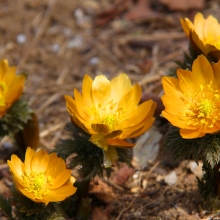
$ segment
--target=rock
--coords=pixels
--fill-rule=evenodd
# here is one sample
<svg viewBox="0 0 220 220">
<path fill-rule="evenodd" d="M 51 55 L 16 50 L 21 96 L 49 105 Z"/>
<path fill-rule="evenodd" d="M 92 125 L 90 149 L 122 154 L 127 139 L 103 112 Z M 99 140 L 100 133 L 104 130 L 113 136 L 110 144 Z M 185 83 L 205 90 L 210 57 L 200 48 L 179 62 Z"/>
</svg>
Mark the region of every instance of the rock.
<svg viewBox="0 0 220 220">
<path fill-rule="evenodd" d="M 69 43 L 68 41 L 67 47 L 68 49 L 79 48 L 82 46 L 83 40 L 82 36 L 80 35 L 76 35 L 74 38 L 70 39 Z"/>
<path fill-rule="evenodd" d="M 27 40 L 26 35 L 22 34 L 18 34 L 20 35 L 17 35 L 17 39 L 16 37 L 17 43 L 22 44 L 24 44 L 26 41 Z"/>
<path fill-rule="evenodd" d="M 137 141 L 135 146 L 133 149 L 133 158 L 132 165 L 136 168 L 142 168 L 146 167 L 146 166 L 149 161 L 154 162 L 158 154 L 159 150 L 159 143 L 162 136 L 159 132 L 157 128 L 154 126 L 152 126 L 149 130 L 142 135 Z"/>
<path fill-rule="evenodd" d="M 166 184 L 168 184 L 170 186 L 174 185 L 177 181 L 178 178 L 176 172 L 175 171 L 171 171 L 168 175 L 166 175 L 164 180 Z"/>
<path fill-rule="evenodd" d="M 192 161 L 188 164 L 188 167 L 192 173 L 193 173 L 199 178 L 201 178 L 203 176 L 202 165 L 203 165 L 202 162 L 200 162 L 197 164 L 196 162 Z"/>
</svg>

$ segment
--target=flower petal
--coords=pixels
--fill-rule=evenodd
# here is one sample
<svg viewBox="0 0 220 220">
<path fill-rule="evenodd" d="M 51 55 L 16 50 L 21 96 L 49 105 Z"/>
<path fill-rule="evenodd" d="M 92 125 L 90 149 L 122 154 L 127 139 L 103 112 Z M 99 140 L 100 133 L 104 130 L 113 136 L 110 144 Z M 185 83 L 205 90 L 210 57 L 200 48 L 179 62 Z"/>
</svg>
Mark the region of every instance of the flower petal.
<svg viewBox="0 0 220 220">
<path fill-rule="evenodd" d="M 213 71 L 209 62 L 205 56 L 201 55 L 193 62 L 192 69 L 192 70 L 195 82 L 194 80 L 194 84 L 195 83 L 198 85 L 205 85 L 209 84 L 212 80 L 212 82 L 214 81 L 213 72 Z"/>
<path fill-rule="evenodd" d="M 48 189 L 53 189 L 58 188 L 66 183 L 70 178 L 71 174 L 71 170 L 70 170 L 65 169 L 61 171 L 57 177 L 53 179 L 53 185 L 48 185 Z"/>
<path fill-rule="evenodd" d="M 180 18 L 180 21 L 183 29 L 186 35 L 189 37 L 190 33 L 194 26 L 193 25 L 191 21 L 187 18 L 184 19 Z"/>
<path fill-rule="evenodd" d="M 31 164 L 31 170 L 38 173 L 41 172 L 45 173 L 48 167 L 49 161 L 49 157 L 47 153 L 42 150 L 38 150 L 40 151 L 36 152 L 32 159 Z"/>
<path fill-rule="evenodd" d="M 93 130 L 91 129 L 90 120 L 88 118 L 83 117 L 82 116 L 79 112 L 76 106 L 75 100 L 70 96 L 66 95 L 65 94 L 66 106 L 67 110 L 71 116 L 75 124 L 82 128 L 82 129 L 88 133 L 88 129 L 89 131 Z"/>
<path fill-rule="evenodd" d="M 9 167 L 12 174 L 21 181 L 22 180 L 22 176 L 24 173 L 24 165 L 21 161 L 16 155 L 12 155 L 11 158 L 11 162 L 9 159 L 7 162 Z"/>
<path fill-rule="evenodd" d="M 153 115 L 155 111 L 156 107 L 156 103 L 153 102 L 152 105 L 149 110 L 148 113 L 144 119 L 139 123 L 132 126 L 133 127 L 124 128 L 123 131 L 122 135 L 120 137 L 121 139 L 128 138 L 133 138 L 138 136 L 142 134 L 148 130 L 152 125 L 155 119 L 154 117 L 153 119 Z"/>
<path fill-rule="evenodd" d="M 191 125 L 187 125 L 188 123 L 191 119 L 190 117 L 186 117 L 170 114 L 169 112 L 163 111 L 162 112 L 162 116 L 163 116 L 174 126 L 184 129 L 189 129 L 194 130 L 197 128 L 192 126 Z"/>
<path fill-rule="evenodd" d="M 5 96 L 5 98 L 8 104 L 9 103 L 14 102 L 16 100 L 20 97 L 23 91 L 24 81 L 25 83 L 25 77 L 21 75 L 20 76 L 16 76 L 16 83 L 11 84 L 13 85 L 8 85 L 8 90 Z"/>
<path fill-rule="evenodd" d="M 32 170 L 31 164 L 32 166 L 32 160 L 35 154 L 35 151 L 29 147 L 28 147 L 26 151 L 24 164 L 25 172 L 30 173 L 31 173 L 31 168 Z"/>
<path fill-rule="evenodd" d="M 201 126 L 200 128 L 193 130 L 184 129 L 180 129 L 180 134 L 183 138 L 188 139 L 203 137 L 205 134 L 206 133 L 202 133 L 203 128 Z"/>
<path fill-rule="evenodd" d="M 210 14 L 204 22 L 204 24 L 203 31 L 205 40 L 209 40 L 208 41 L 212 40 L 212 41 L 214 40 L 219 41 L 220 33 L 220 26 L 217 19 L 215 18 L 211 15 Z"/>
<path fill-rule="evenodd" d="M 122 73 L 120 73 L 117 77 L 113 78 L 110 83 L 111 83 L 111 97 L 115 102 L 119 102 L 126 93 L 132 88 L 130 79 L 126 74 Z"/>
<path fill-rule="evenodd" d="M 110 131 L 107 125 L 103 124 L 91 124 L 91 126 L 93 130 L 94 131 L 99 134 L 108 134 Z"/>
<path fill-rule="evenodd" d="M 118 107 L 118 109 L 126 109 L 125 116 L 130 115 L 137 106 L 140 101 L 142 92 L 141 87 L 137 84 L 135 84 L 122 98 L 119 102 Z"/>
<path fill-rule="evenodd" d="M 171 96 L 176 95 L 174 96 L 179 98 L 182 97 L 182 91 L 180 87 L 179 86 L 179 79 L 172 77 L 171 77 L 166 76 L 162 77 L 162 83 L 165 94 L 166 95 Z"/>
<path fill-rule="evenodd" d="M 144 123 L 142 129 L 137 132 L 132 132 L 131 135 L 130 133 L 128 137 L 131 138 L 133 138 L 141 135 L 148 130 L 149 130 L 149 129 L 152 125 L 155 120 L 156 119 L 152 117 L 148 117 L 150 118 L 147 118 L 145 125 Z"/>
<path fill-rule="evenodd" d="M 114 146 L 125 148 L 130 148 L 134 146 L 135 146 L 135 144 L 127 142 L 121 139 L 115 138 L 113 139 L 108 139 L 108 144 Z"/>
<path fill-rule="evenodd" d="M 148 100 L 140 105 L 134 110 L 133 109 L 133 113 L 132 113 L 123 121 L 121 126 L 124 128 L 127 128 L 132 127 L 137 124 L 138 124 L 143 121 L 146 116 L 147 115 L 148 115 L 151 109 L 152 105 L 154 105 L 154 102 L 152 100 Z"/>
<path fill-rule="evenodd" d="M 111 97 L 111 84 L 109 80 L 104 76 L 102 75 L 98 75 L 94 80 L 92 86 L 92 97 L 94 105 L 95 105 L 96 109 L 98 109 L 103 105 L 105 105 L 110 101 Z"/>
<path fill-rule="evenodd" d="M 91 117 L 90 119 L 91 115 L 88 113 L 88 109 L 84 102 L 83 103 L 83 98 L 81 94 L 75 89 L 74 89 L 75 105 L 77 109 L 77 112 L 80 117 L 80 121 L 83 121 L 83 124 L 87 122 L 85 121 L 91 121 Z"/>
<path fill-rule="evenodd" d="M 84 77 L 82 85 L 82 92 L 83 102 L 85 106 L 91 106 L 93 105 L 92 94 L 92 85 L 93 81 L 89 75 L 88 77 L 87 73 Z"/>
<path fill-rule="evenodd" d="M 67 184 L 63 186 L 56 189 L 50 190 L 49 189 L 49 193 L 44 196 L 44 199 L 51 202 L 57 202 L 62 201 L 68 197 L 72 195 L 76 192 L 77 189 L 73 186 L 71 185 L 73 184 Z"/>
<path fill-rule="evenodd" d="M 194 28 L 196 33 L 201 40 L 204 40 L 205 38 L 204 33 L 205 35 L 204 31 L 204 28 L 205 20 L 202 14 L 201 13 L 197 13 L 194 18 Z"/>
<path fill-rule="evenodd" d="M 53 153 L 49 154 L 49 162 L 48 167 L 46 171 L 46 176 L 51 176 L 52 178 L 56 178 L 66 167 L 66 165 L 63 159 L 57 157 L 56 153 Z"/>
<path fill-rule="evenodd" d="M 216 63 L 212 63 L 212 66 L 214 78 L 214 88 L 216 89 L 220 89 L 220 60 Z"/>
</svg>

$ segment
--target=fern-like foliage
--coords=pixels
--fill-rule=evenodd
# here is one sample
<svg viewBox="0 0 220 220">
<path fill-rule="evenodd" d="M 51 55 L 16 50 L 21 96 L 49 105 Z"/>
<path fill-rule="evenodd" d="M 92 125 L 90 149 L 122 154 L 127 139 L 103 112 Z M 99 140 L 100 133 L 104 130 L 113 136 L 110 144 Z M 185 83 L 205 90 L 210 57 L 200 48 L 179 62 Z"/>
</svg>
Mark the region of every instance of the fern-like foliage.
<svg viewBox="0 0 220 220">
<path fill-rule="evenodd" d="M 197 178 L 198 182 L 198 188 L 205 202 L 206 207 L 205 208 L 212 211 L 220 210 L 219 189 L 220 191 L 220 171 L 219 173 L 220 164 L 217 164 L 213 169 L 208 162 L 204 162 L 203 165 L 203 172 L 204 174 L 202 178 L 201 179 Z"/>
<path fill-rule="evenodd" d="M 22 129 L 25 123 L 32 117 L 31 115 L 33 112 L 27 104 L 27 103 L 22 96 L 19 100 L 14 103 L 6 114 L 2 117 L 0 117 L 0 140 L 6 135 L 8 135 L 13 134 Z"/>
<path fill-rule="evenodd" d="M 194 50 L 190 42 L 188 48 L 189 53 L 188 54 L 184 52 L 184 57 L 182 62 L 176 62 L 181 69 L 187 69 L 191 70 L 192 69 L 192 65 L 194 61 L 197 57 L 198 55 Z"/>
<path fill-rule="evenodd" d="M 105 168 L 103 165 L 103 154 L 102 149 L 98 147 L 89 141 L 90 136 L 82 130 L 71 123 L 68 123 L 65 129 L 71 133 L 71 138 L 66 140 L 60 140 L 56 147 L 55 151 L 61 158 L 65 159 L 71 155 L 74 155 L 71 160 L 69 166 L 71 169 L 75 167 L 80 166 L 80 173 L 83 179 L 90 179 L 96 176 L 96 175 L 103 176 L 104 171 L 109 178 L 113 169 L 109 168 Z M 119 157 L 119 161 L 124 162 L 131 166 L 131 162 L 132 154 L 130 150 L 115 147 L 117 151 Z"/>
<path fill-rule="evenodd" d="M 4 197 L 0 194 L 0 208 L 4 213 L 7 218 L 11 220 L 12 218 L 12 208 L 10 203 L 9 200 Z"/>
<path fill-rule="evenodd" d="M 65 219 L 60 213 L 54 212 L 54 213 L 49 216 L 48 216 L 47 220 L 65 220 Z"/>
<path fill-rule="evenodd" d="M 211 197 L 214 197 L 215 195 L 215 184 L 213 184 L 215 179 L 213 170 L 209 163 L 205 162 L 207 163 L 203 163 L 203 167 L 202 168 L 204 172 L 204 174 L 201 180 L 198 178 L 197 177 L 198 182 L 198 186 L 200 193 L 205 200 L 206 200 Z"/>
<path fill-rule="evenodd" d="M 178 65 L 178 67 L 171 70 L 169 72 L 167 75 L 175 77 L 177 77 L 177 72 L 176 74 L 177 69 L 182 68 L 180 69 L 189 70 L 191 71 L 192 67 L 192 65 L 195 59 L 197 58 L 198 54 L 194 51 L 193 47 L 190 42 L 188 48 L 189 53 L 184 52 L 183 61 L 178 61 L 174 62 Z"/>
<path fill-rule="evenodd" d="M 212 168 L 217 164 L 219 163 L 220 159 L 220 135 L 219 133 L 211 134 L 207 134 L 204 136 L 200 138 L 190 139 L 183 139 L 180 134 L 179 132 L 179 128 L 173 127 L 175 126 L 170 125 L 169 129 L 166 135 L 165 134 L 165 138 L 163 146 L 165 151 L 168 151 L 172 153 L 174 159 L 182 160 L 187 159 L 194 159 L 195 161 L 202 160 L 207 162 L 211 167 Z"/>
<path fill-rule="evenodd" d="M 55 214 L 54 210 L 51 209 L 43 203 L 37 203 L 33 201 L 26 197 L 22 194 L 14 187 L 11 188 L 12 196 L 12 200 L 15 205 L 15 211 L 16 219 L 29 220 L 37 220 L 41 219 L 42 220 L 46 220 L 51 219 L 51 216 L 56 215 L 57 217 L 57 214 Z"/>
</svg>

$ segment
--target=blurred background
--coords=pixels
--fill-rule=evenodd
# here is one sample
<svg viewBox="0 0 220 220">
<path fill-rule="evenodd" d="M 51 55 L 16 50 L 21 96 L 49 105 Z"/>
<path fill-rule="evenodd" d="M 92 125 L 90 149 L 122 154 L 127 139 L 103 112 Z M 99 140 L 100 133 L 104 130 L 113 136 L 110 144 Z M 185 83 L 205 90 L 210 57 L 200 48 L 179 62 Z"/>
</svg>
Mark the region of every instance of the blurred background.
<svg viewBox="0 0 220 220">
<path fill-rule="evenodd" d="M 144 91 L 143 100 L 152 97 L 156 100 L 163 94 L 160 78 L 178 66 L 174 62 L 183 60 L 183 54 L 188 48 L 188 40 L 183 31 L 179 21 L 180 17 L 187 17 L 192 20 L 196 12 L 201 11 L 206 18 L 210 13 L 220 21 L 220 0 L 214 0 L 80 0 L 0 0 L 0 59 L 8 59 L 10 64 L 18 67 L 18 72 L 26 72 L 28 76 L 25 89 L 25 95 L 30 105 L 38 114 L 40 130 L 40 143 L 43 148 L 52 149 L 60 138 L 66 138 L 64 130 L 65 125 L 69 120 L 69 115 L 66 110 L 64 98 L 64 94 L 73 95 L 73 89 L 76 88 L 80 90 L 83 77 L 87 72 L 93 79 L 96 75 L 103 74 L 110 79 L 121 72 L 126 72 L 134 83 L 138 82 Z M 178 197 L 172 197 L 170 206 L 158 211 L 158 199 L 154 208 L 151 207 L 151 213 L 144 215 L 140 209 L 135 215 L 128 212 L 124 215 L 124 219 L 144 219 L 152 219 L 148 216 L 157 216 L 160 211 L 165 213 L 173 208 Z M 189 207 L 179 219 L 200 219 L 201 213 L 193 206 L 187 204 L 193 196 L 190 193 L 185 201 L 185 208 Z M 118 217 L 125 200 L 129 204 L 133 197 L 126 196 L 117 201 L 114 208 L 106 214 L 108 220 Z M 160 170 L 158 174 L 151 178 L 154 189 L 157 184 L 156 178 L 164 173 Z M 173 210 L 169 219 L 176 219 L 180 212 Z M 192 190 L 197 187 L 195 176 L 190 186 Z M 151 193 L 156 198 L 163 194 L 160 190 Z M 177 174 L 182 172 L 188 165 L 181 165 Z M 125 170 L 125 179 L 131 174 Z M 159 106 L 157 117 L 163 107 Z M 142 207 L 143 201 L 137 202 Z M 157 133 L 161 127 L 156 127 Z"/>
</svg>

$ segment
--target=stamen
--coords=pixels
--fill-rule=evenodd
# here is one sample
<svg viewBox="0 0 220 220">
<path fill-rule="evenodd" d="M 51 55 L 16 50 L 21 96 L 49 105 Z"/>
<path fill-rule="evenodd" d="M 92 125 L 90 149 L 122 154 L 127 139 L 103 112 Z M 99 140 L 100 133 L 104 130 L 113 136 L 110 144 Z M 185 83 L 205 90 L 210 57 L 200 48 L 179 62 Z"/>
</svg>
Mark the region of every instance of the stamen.
<svg viewBox="0 0 220 220">
<path fill-rule="evenodd" d="M 207 125 L 211 128 L 215 122 L 219 118 L 217 114 L 217 109 L 219 109 L 220 105 L 220 95 L 218 90 L 213 90 L 211 87 L 212 82 L 211 82 L 207 85 L 200 85 L 200 90 L 199 92 L 195 92 L 191 95 L 189 103 L 189 112 L 185 115 L 191 118 L 191 121 L 187 124 L 190 125 L 198 125 L 202 126 L 203 125 Z"/>
<path fill-rule="evenodd" d="M 0 82 L 0 95 L 5 95 L 7 90 L 7 87 L 5 82 Z"/>
<path fill-rule="evenodd" d="M 87 109 L 90 114 L 93 118 L 94 120 L 94 124 L 98 123 L 99 124 L 103 124 L 107 126 L 109 130 L 110 131 L 114 131 L 112 130 L 119 129 L 117 127 L 120 122 L 124 116 L 124 114 L 125 110 L 121 107 L 119 109 L 117 103 L 112 100 L 108 102 L 107 105 L 103 106 L 98 106 L 98 109 L 97 109 L 93 106 L 88 107 Z"/>
<path fill-rule="evenodd" d="M 5 107 L 6 105 L 4 97 L 1 97 L 0 95 L 0 107 Z"/>
<path fill-rule="evenodd" d="M 32 171 L 30 174 L 24 174 L 23 177 L 23 183 L 21 183 L 25 186 L 25 190 L 28 192 L 33 192 L 36 198 L 38 199 L 42 199 L 44 195 L 45 195 L 48 193 L 48 189 L 46 188 L 47 184 L 53 185 L 53 183 L 51 177 L 46 177 L 44 173 L 37 173 Z"/>
</svg>

